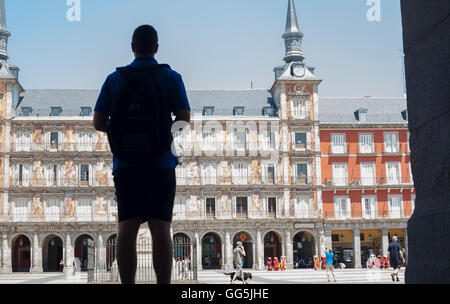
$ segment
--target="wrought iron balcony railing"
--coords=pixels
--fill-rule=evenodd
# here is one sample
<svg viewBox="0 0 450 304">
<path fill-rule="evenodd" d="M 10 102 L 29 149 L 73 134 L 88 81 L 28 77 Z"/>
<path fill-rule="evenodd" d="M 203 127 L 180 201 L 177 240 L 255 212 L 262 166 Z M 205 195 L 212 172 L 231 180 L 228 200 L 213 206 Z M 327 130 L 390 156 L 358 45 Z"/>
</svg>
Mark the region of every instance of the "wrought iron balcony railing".
<svg viewBox="0 0 450 304">
<path fill-rule="evenodd" d="M 413 180 L 409 177 L 397 177 L 372 177 L 350 178 L 339 178 L 325 179 L 325 184 L 323 185 L 327 188 L 344 187 L 352 188 L 350 187 L 360 187 L 365 188 L 363 187 L 380 186 L 413 186 Z"/>
</svg>

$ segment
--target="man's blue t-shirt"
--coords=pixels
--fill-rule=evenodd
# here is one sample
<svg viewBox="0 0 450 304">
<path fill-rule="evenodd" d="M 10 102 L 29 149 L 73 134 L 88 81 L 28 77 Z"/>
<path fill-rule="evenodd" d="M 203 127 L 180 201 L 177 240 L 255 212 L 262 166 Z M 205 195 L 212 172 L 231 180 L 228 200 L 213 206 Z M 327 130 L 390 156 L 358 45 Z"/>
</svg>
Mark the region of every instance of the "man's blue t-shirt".
<svg viewBox="0 0 450 304">
<path fill-rule="evenodd" d="M 326 265 L 333 265 L 333 261 L 334 253 L 330 253 L 326 251 L 325 250 L 326 258 Z"/>
<path fill-rule="evenodd" d="M 184 84 L 181 75 L 174 71 L 168 68 L 162 68 L 156 75 L 155 80 L 165 93 L 167 103 L 169 103 L 169 110 L 173 113 L 179 110 L 190 110 L 190 106 L 188 100 Z M 116 71 L 108 76 L 102 88 L 95 107 L 94 111 L 103 113 L 109 116 L 111 110 L 113 98 L 117 92 L 122 78 L 120 72 Z M 152 167 L 175 168 L 177 164 L 177 157 L 172 154 L 171 151 L 167 151 L 161 158 L 155 159 L 150 159 L 145 162 L 125 162 L 113 157 L 113 174 L 118 168 L 139 167 Z M 138 57 L 128 66 L 138 68 L 148 66 L 159 63 L 152 57 Z"/>
</svg>

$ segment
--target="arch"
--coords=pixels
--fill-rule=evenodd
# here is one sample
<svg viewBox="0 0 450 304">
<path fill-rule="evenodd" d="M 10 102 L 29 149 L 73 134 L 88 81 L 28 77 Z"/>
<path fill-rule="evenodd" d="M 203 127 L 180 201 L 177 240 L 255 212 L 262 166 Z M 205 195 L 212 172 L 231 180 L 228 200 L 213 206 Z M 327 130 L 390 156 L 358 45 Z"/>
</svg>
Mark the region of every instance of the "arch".
<svg viewBox="0 0 450 304">
<path fill-rule="evenodd" d="M 173 234 L 174 259 L 177 260 L 178 258 L 182 260 L 186 257 L 192 258 L 191 257 L 191 243 L 190 238 L 187 234 L 180 232 Z"/>
<path fill-rule="evenodd" d="M 31 242 L 28 236 L 24 234 L 21 234 L 14 237 L 12 241 L 12 255 L 11 253 L 12 271 L 15 272 L 30 272 L 31 264 Z"/>
<path fill-rule="evenodd" d="M 222 269 L 222 263 L 223 259 L 222 254 L 222 242 L 219 235 L 214 232 L 209 232 L 204 234 L 201 240 L 202 244 L 202 263 L 203 269 Z"/>
<path fill-rule="evenodd" d="M 74 254 L 75 260 L 77 265 L 81 271 L 86 271 L 87 269 L 88 255 L 88 247 L 87 240 L 88 238 L 92 239 L 95 244 L 95 239 L 89 234 L 82 234 L 75 238 Z"/>
<path fill-rule="evenodd" d="M 313 258 L 316 253 L 316 246 L 314 234 L 311 232 L 306 230 L 302 230 L 295 233 L 292 244 L 293 248 L 293 262 L 294 268 L 311 268 L 314 266 L 313 262 Z"/>
<path fill-rule="evenodd" d="M 117 234 L 112 234 L 106 238 L 106 263 L 107 271 L 111 271 L 110 270 L 113 264 L 116 259 L 116 252 L 117 238 Z"/>
<path fill-rule="evenodd" d="M 235 247 L 237 242 L 240 241 L 243 243 L 244 248 L 246 255 L 243 259 L 243 268 L 253 268 L 254 259 L 253 248 L 254 239 L 252 234 L 246 231 L 238 231 L 233 235 L 232 242 L 233 248 Z"/>
<path fill-rule="evenodd" d="M 63 260 L 63 246 L 64 244 L 62 239 L 59 235 L 55 234 L 52 234 L 45 236 L 42 242 L 42 252 L 43 272 L 56 272 L 64 270 L 60 265 L 60 261 Z"/>
<path fill-rule="evenodd" d="M 267 264 L 267 260 L 269 257 L 273 259 L 274 257 L 278 257 L 279 262 L 282 254 L 282 239 L 279 233 L 273 230 L 270 230 L 265 233 L 263 238 L 264 248 L 264 258 L 265 264 Z"/>
</svg>

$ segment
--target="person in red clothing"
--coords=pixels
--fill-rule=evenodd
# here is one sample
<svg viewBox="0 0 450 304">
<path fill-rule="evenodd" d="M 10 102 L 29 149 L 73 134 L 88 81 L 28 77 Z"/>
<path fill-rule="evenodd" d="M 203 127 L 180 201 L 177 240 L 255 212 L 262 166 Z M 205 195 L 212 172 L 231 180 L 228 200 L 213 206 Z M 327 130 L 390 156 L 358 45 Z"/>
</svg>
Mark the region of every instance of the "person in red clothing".
<svg viewBox="0 0 450 304">
<path fill-rule="evenodd" d="M 325 256 L 322 256 L 322 268 L 325 269 L 326 267 L 326 260 Z"/>
</svg>

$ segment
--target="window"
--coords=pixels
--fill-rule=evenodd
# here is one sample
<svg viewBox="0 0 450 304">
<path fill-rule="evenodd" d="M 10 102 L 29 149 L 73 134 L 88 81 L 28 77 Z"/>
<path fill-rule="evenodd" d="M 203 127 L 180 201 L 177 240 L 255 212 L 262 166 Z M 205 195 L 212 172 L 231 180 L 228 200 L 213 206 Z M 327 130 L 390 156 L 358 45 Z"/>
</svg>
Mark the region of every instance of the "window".
<svg viewBox="0 0 450 304">
<path fill-rule="evenodd" d="M 203 116 L 212 116 L 214 113 L 214 107 L 204 107 L 203 110 Z"/>
<path fill-rule="evenodd" d="M 235 163 L 234 165 L 233 163 L 232 173 L 233 177 L 232 175 L 233 183 L 236 184 L 247 184 L 248 180 L 248 164 L 246 163 Z"/>
<path fill-rule="evenodd" d="M 81 185 L 88 185 L 89 183 L 89 165 L 81 165 L 80 168 L 80 179 Z"/>
<path fill-rule="evenodd" d="M 368 219 L 372 219 L 377 217 L 377 209 L 376 196 L 362 196 L 362 217 Z"/>
<path fill-rule="evenodd" d="M 399 147 L 398 132 L 385 132 L 384 135 L 384 143 L 385 149 L 384 151 L 388 153 L 395 153 L 399 152 Z"/>
<path fill-rule="evenodd" d="M 268 200 L 268 217 L 271 218 L 275 218 L 276 216 L 276 197 L 269 197 Z"/>
<path fill-rule="evenodd" d="M 60 201 L 58 200 L 49 200 L 45 201 L 44 213 L 45 217 L 45 221 L 51 221 L 56 222 L 60 220 Z"/>
<path fill-rule="evenodd" d="M 345 134 L 331 134 L 331 153 L 336 154 L 342 154 L 346 153 L 346 138 Z"/>
<path fill-rule="evenodd" d="M 174 220 L 180 220 L 185 219 L 186 215 L 186 198 L 182 197 L 176 197 L 174 201 L 174 203 L 173 216 Z"/>
<path fill-rule="evenodd" d="M 402 213 L 402 207 L 401 209 L 402 200 L 402 196 L 400 195 L 388 195 L 389 207 L 389 217 L 394 218 L 400 218 Z"/>
<path fill-rule="evenodd" d="M 90 107 L 81 107 L 80 117 L 81 116 L 89 116 L 91 114 L 92 110 L 92 108 Z"/>
<path fill-rule="evenodd" d="M 370 186 L 376 184 L 375 169 L 375 163 L 371 162 L 366 162 L 368 163 L 362 163 L 360 164 L 361 176 L 361 184 Z"/>
<path fill-rule="evenodd" d="M 216 134 L 215 129 L 211 129 L 211 131 L 209 132 L 202 133 L 202 135 L 203 149 L 207 151 L 214 151 L 216 148 L 216 143 L 217 139 L 216 138 Z"/>
<path fill-rule="evenodd" d="M 94 140 L 93 133 L 89 132 L 80 132 L 78 133 L 77 134 L 77 145 L 78 151 L 92 151 L 93 149 Z"/>
<path fill-rule="evenodd" d="M 181 185 L 185 185 L 186 183 L 186 166 L 182 164 L 176 167 L 176 176 L 177 184 Z"/>
<path fill-rule="evenodd" d="M 348 178 L 347 163 L 333 163 L 332 174 L 333 172 L 333 182 L 334 186 L 347 186 L 348 182 Z"/>
<path fill-rule="evenodd" d="M 366 109 L 358 109 L 358 110 L 354 112 L 355 115 L 355 119 L 359 121 L 361 123 L 367 123 L 367 116 L 368 110 Z"/>
<path fill-rule="evenodd" d="M 262 133 L 261 134 L 261 148 L 265 150 L 269 150 L 277 148 L 276 147 L 276 139 L 275 132 L 271 131 L 266 131 Z"/>
<path fill-rule="evenodd" d="M 272 164 L 265 164 L 264 167 L 264 174 L 265 172 L 264 181 L 267 183 L 272 184 L 276 182 L 275 164 L 271 163 Z"/>
<path fill-rule="evenodd" d="M 233 111 L 233 115 L 237 116 L 238 115 L 244 115 L 244 107 L 235 107 Z"/>
<path fill-rule="evenodd" d="M 350 217 L 350 198 L 348 197 L 335 197 L 334 199 L 334 203 L 335 217 L 338 219 L 345 219 Z"/>
<path fill-rule="evenodd" d="M 408 121 L 408 111 L 406 110 L 402 111 L 401 113 L 403 120 Z"/>
<path fill-rule="evenodd" d="M 294 209 L 295 217 L 298 218 L 306 218 L 310 217 L 311 213 L 310 202 L 310 198 L 307 196 L 300 196 L 295 198 L 294 204 Z"/>
<path fill-rule="evenodd" d="M 373 133 L 360 133 L 359 136 L 359 149 L 360 153 L 372 153 L 374 152 L 374 148 Z"/>
<path fill-rule="evenodd" d="M 248 208 L 247 210 L 248 204 L 247 197 L 237 197 L 236 200 L 236 217 L 239 218 L 247 218 L 247 214 Z"/>
<path fill-rule="evenodd" d="M 308 178 L 307 180 L 308 175 L 307 164 L 305 163 L 299 163 L 297 164 L 296 165 L 296 178 L 297 184 L 307 184 L 308 182 Z"/>
<path fill-rule="evenodd" d="M 14 176 L 15 184 L 18 186 L 26 187 L 30 186 L 31 176 L 31 165 L 27 164 L 17 164 L 15 168 Z"/>
<path fill-rule="evenodd" d="M 292 100 L 292 117 L 298 119 L 306 119 L 307 117 L 307 100 L 294 100 L 296 99 Z"/>
<path fill-rule="evenodd" d="M 19 222 L 28 222 L 30 213 L 29 208 L 30 204 L 29 201 L 25 200 L 18 200 L 14 202 L 13 213 L 13 215 L 14 221 Z"/>
<path fill-rule="evenodd" d="M 31 151 L 32 141 L 32 133 L 30 132 L 19 132 L 14 134 L 15 148 L 16 151 Z"/>
<path fill-rule="evenodd" d="M 296 148 L 305 149 L 307 144 L 307 134 L 305 133 L 295 133 L 295 139 L 294 137 L 295 143 L 294 141 L 295 145 Z"/>
<path fill-rule="evenodd" d="M 32 112 L 32 108 L 28 107 L 23 107 L 22 110 L 22 116 L 30 116 Z"/>
<path fill-rule="evenodd" d="M 46 165 L 45 168 L 44 172 L 45 178 L 45 185 L 49 187 L 50 186 L 56 186 L 58 185 L 59 173 L 59 166 L 55 164 L 51 165 Z"/>
<path fill-rule="evenodd" d="M 206 218 L 211 218 L 209 219 L 215 218 L 215 198 L 206 198 Z"/>
<path fill-rule="evenodd" d="M 62 109 L 59 107 L 52 107 L 51 110 L 50 116 L 60 116 L 62 112 Z"/>
<path fill-rule="evenodd" d="M 110 200 L 109 203 L 109 215 L 110 217 L 117 216 L 118 212 L 118 210 L 117 201 L 113 200 Z"/>
<path fill-rule="evenodd" d="M 271 116 L 275 115 L 272 113 L 274 113 L 272 107 L 264 107 L 263 110 L 263 116 Z"/>
<path fill-rule="evenodd" d="M 236 144 L 239 148 L 245 148 L 246 142 L 246 132 L 244 131 L 238 131 L 240 132 L 235 132 Z"/>
<path fill-rule="evenodd" d="M 400 163 L 401 162 L 386 162 L 387 182 L 387 184 L 392 185 L 397 185 L 401 183 Z"/>
<path fill-rule="evenodd" d="M 92 218 L 92 203 L 90 200 L 86 199 L 81 199 L 77 201 L 76 210 L 76 217 L 78 221 L 90 221 Z"/>
<path fill-rule="evenodd" d="M 50 135 L 50 149 L 58 149 L 58 132 L 51 132 Z"/>
<path fill-rule="evenodd" d="M 217 183 L 216 180 L 217 171 L 216 164 L 212 163 L 208 163 L 210 164 L 204 164 L 202 167 L 202 183 L 205 184 L 215 184 Z"/>
</svg>

